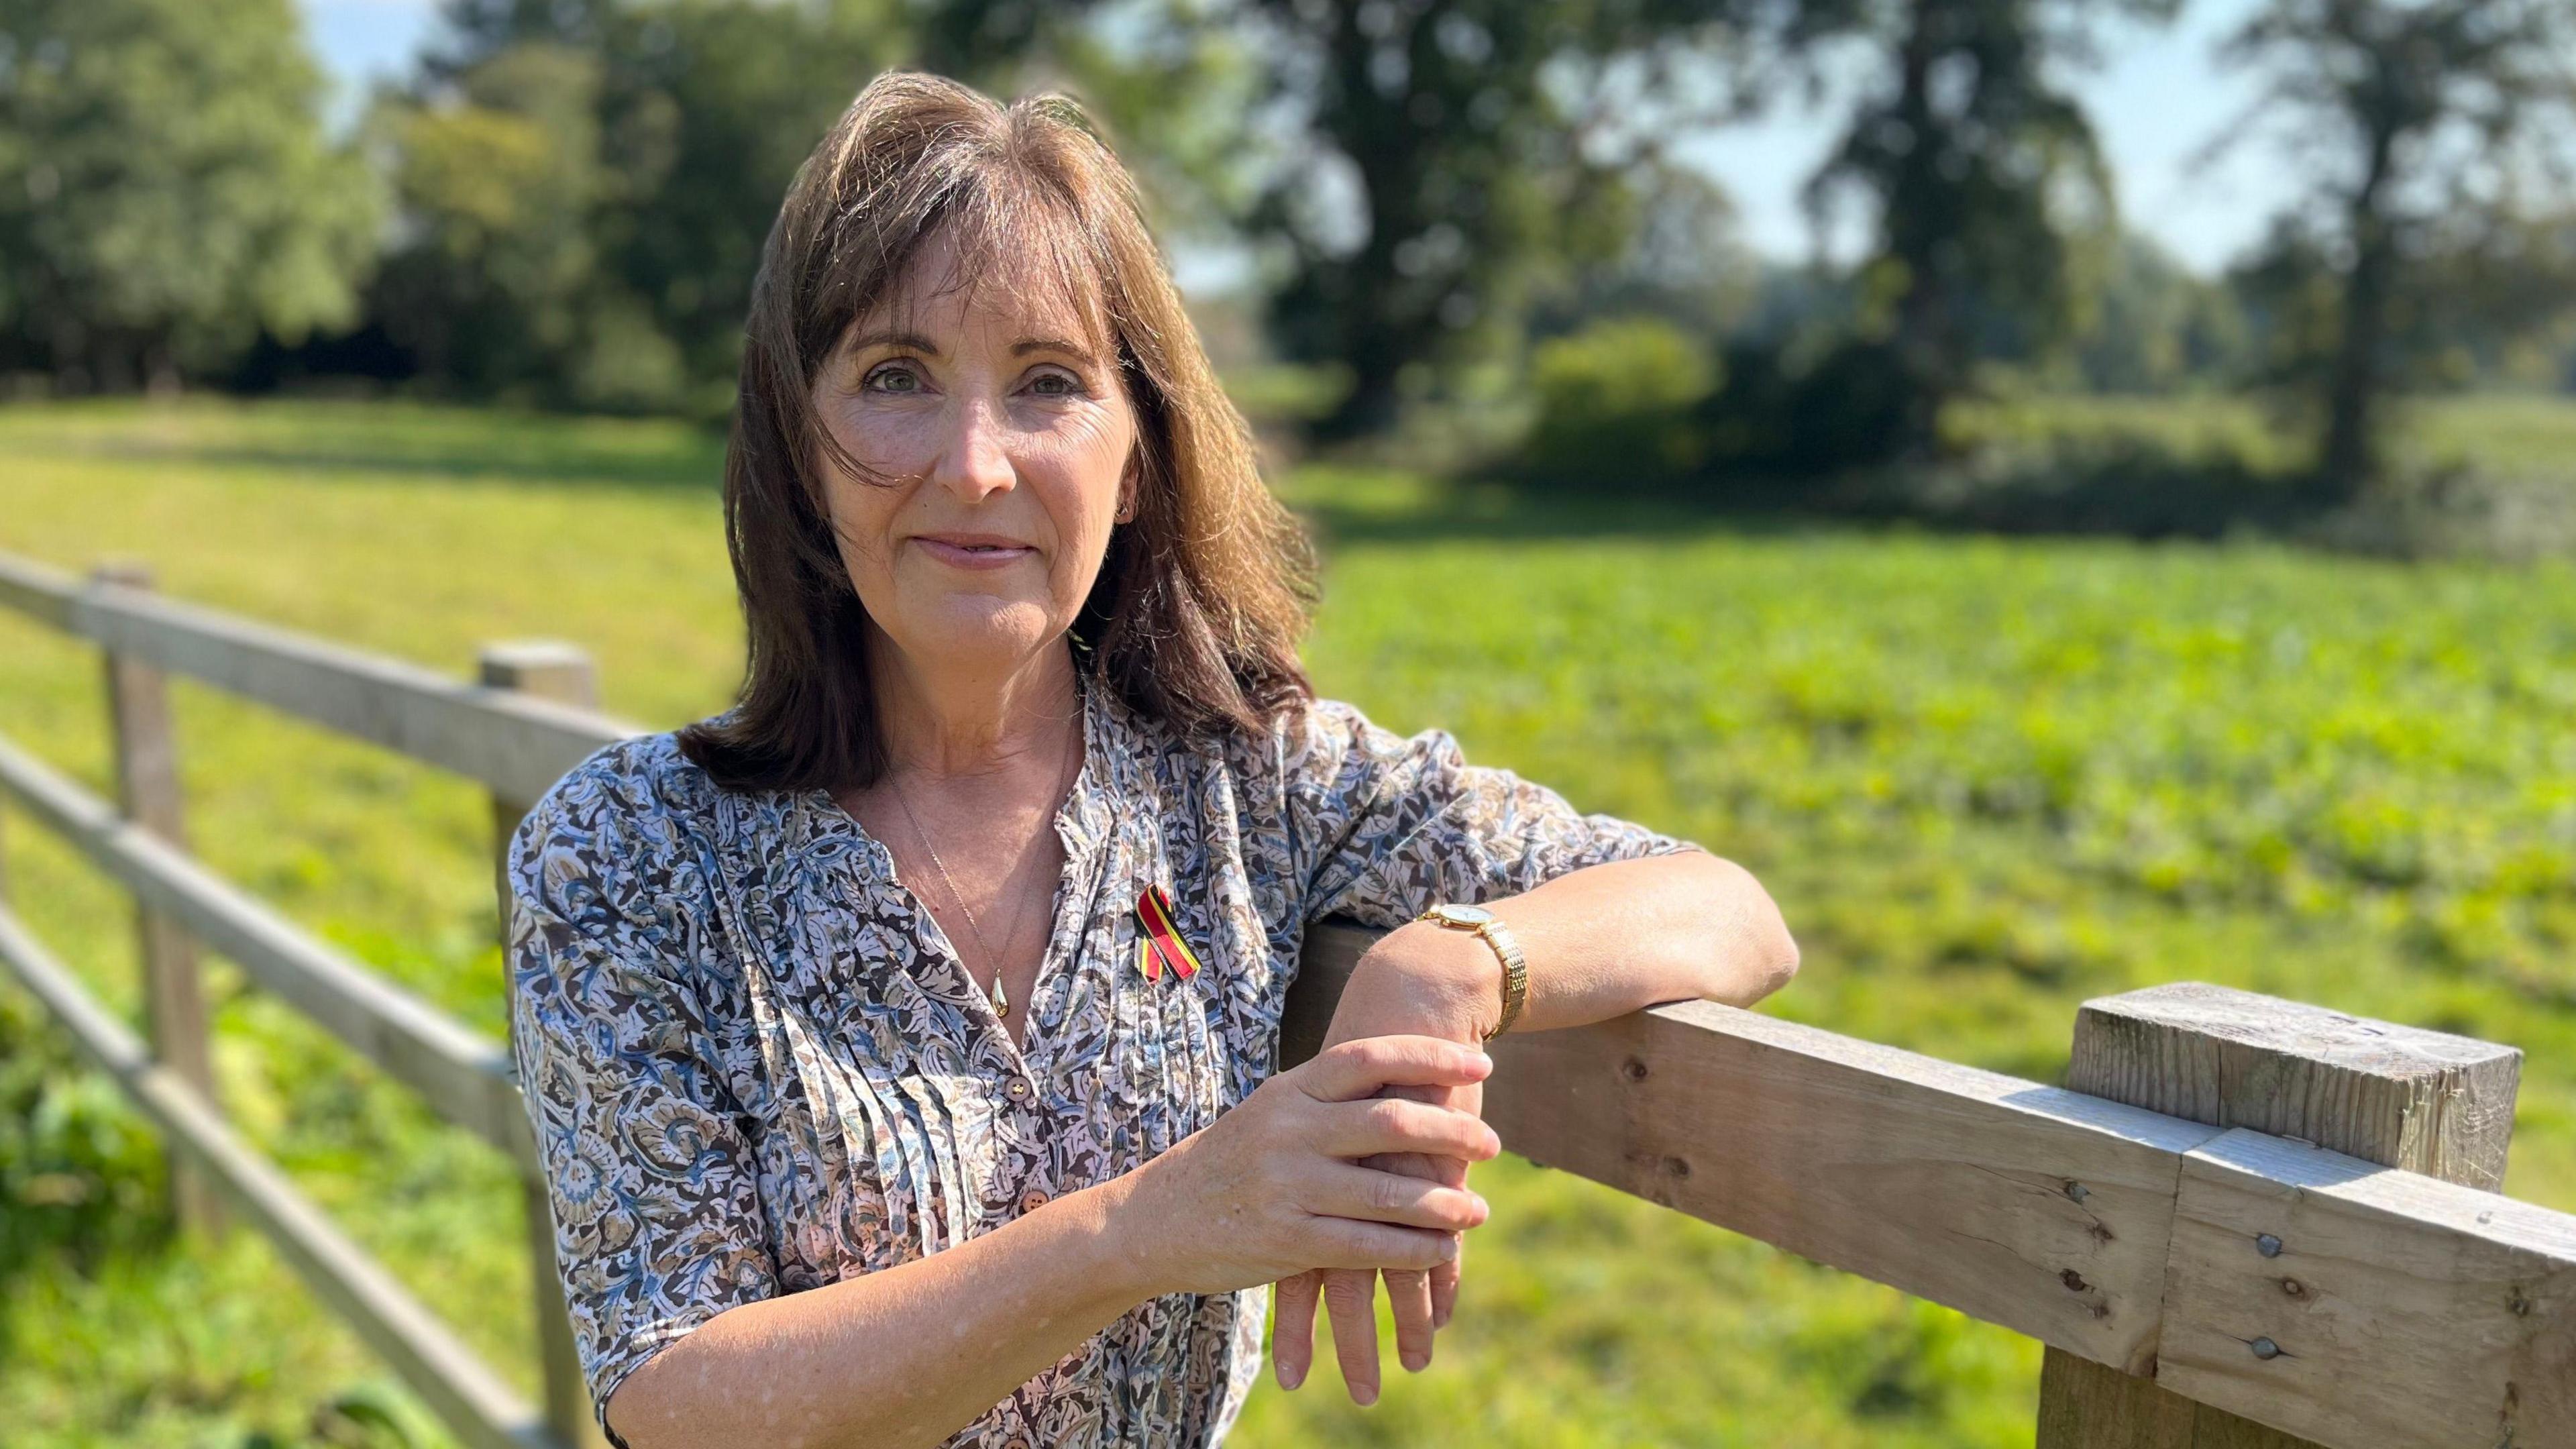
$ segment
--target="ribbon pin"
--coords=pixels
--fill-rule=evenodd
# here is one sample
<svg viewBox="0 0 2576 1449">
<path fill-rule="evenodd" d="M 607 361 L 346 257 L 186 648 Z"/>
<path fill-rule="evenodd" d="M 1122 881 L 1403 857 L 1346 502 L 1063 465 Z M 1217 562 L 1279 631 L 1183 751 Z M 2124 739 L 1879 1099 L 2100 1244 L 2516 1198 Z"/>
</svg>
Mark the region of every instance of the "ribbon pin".
<svg viewBox="0 0 2576 1449">
<path fill-rule="evenodd" d="M 1162 967 L 1168 967 L 1177 977 L 1190 978 L 1200 967 L 1200 962 L 1181 937 L 1176 925 L 1168 896 L 1157 886 L 1149 885 L 1139 896 L 1136 908 L 1141 927 L 1138 948 L 1138 966 L 1148 980 L 1158 980 Z"/>
</svg>

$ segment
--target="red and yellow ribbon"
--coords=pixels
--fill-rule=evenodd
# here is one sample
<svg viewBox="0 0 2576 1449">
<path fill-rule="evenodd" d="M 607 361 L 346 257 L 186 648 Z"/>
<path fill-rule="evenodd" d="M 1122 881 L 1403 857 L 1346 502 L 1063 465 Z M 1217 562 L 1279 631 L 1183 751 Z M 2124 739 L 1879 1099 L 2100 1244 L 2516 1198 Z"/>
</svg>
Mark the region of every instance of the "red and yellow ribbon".
<svg viewBox="0 0 2576 1449">
<path fill-rule="evenodd" d="M 1189 978 L 1200 969 L 1200 962 L 1179 934 L 1168 897 L 1160 887 L 1149 885 L 1139 896 L 1136 909 L 1142 928 L 1139 945 L 1139 964 L 1148 980 L 1159 979 L 1159 967 L 1167 967 L 1181 978 Z"/>
</svg>

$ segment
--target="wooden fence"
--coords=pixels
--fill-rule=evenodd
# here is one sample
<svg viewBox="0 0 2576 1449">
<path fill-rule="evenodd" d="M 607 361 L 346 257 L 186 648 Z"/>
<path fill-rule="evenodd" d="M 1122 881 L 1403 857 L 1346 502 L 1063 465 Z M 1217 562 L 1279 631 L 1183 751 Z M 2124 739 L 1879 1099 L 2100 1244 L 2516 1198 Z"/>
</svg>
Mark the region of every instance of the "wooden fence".
<svg viewBox="0 0 2576 1449">
<path fill-rule="evenodd" d="M 2183 983 L 2090 1002 L 2078 1012 L 2070 1087 L 2043 1086 L 1708 1003 L 1665 1006 L 1594 1027 L 1502 1039 L 1486 1111 L 1512 1151 L 2037 1338 L 2047 1345 L 2036 1432 L 2042 1449 L 2245 1449 L 2313 1443 L 2341 1449 L 2576 1449 L 2576 1218 L 2499 1197 L 2521 1059 L 2517 1050 L 2224 989 Z M 505 1045 L 468 1030 L 232 887 L 188 856 L 162 677 L 179 673 L 477 780 L 492 792 L 496 842 L 566 768 L 633 728 L 595 714 L 588 663 L 563 645 L 496 646 L 473 683 L 156 597 L 139 571 L 103 569 L 86 581 L 0 555 L 0 603 L 100 646 L 106 661 L 121 799 L 110 805 L 0 738 L 0 793 L 77 847 L 136 897 L 150 1010 L 148 1044 L 94 1002 L 0 902 L 0 958 L 166 1133 L 181 1213 L 215 1231 L 231 1210 L 250 1220 L 469 1445 L 573 1446 L 597 1441 L 557 1291 L 545 1192 Z M 545 1400 L 528 1405 L 227 1127 L 211 1087 L 193 952 L 219 952 L 522 1167 Z M 1310 938 L 1286 1030 L 1290 1061 L 1310 1051 L 1369 932 L 1329 925 Z"/>
</svg>

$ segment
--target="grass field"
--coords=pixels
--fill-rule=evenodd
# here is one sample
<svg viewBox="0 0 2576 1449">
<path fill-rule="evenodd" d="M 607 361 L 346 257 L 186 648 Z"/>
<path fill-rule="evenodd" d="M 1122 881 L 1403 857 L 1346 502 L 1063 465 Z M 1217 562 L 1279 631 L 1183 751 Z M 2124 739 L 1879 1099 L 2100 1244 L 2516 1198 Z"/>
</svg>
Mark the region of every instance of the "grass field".
<svg viewBox="0 0 2576 1449">
<path fill-rule="evenodd" d="M 2576 1208 L 2576 569 L 2382 564 L 2267 547 L 1993 540 L 1728 523 L 1634 504 L 1591 513 L 1389 476 L 1308 469 L 1284 484 L 1326 534 L 1329 598 L 1309 654 L 1320 686 L 1400 729 L 1447 725 L 1482 759 L 1740 858 L 1771 882 L 1807 950 L 1804 976 L 1770 1009 L 1854 1034 L 2044 1079 L 2058 1074 L 2077 1001 L 2167 979 L 2207 979 L 2519 1044 L 2529 1052 L 2509 1191 Z M 376 405 L 0 411 L 0 548 L 75 567 L 110 553 L 148 558 L 168 592 L 464 673 L 480 640 L 557 635 L 597 651 L 611 709 L 661 727 L 718 708 L 734 678 L 738 638 L 705 437 L 679 428 Z M 1497 1216 L 1474 1240 L 1466 1299 L 1431 1371 L 1357 1412 L 1327 1374 L 1299 1395 L 1257 1390 L 1237 1444 L 2000 1446 L 2029 1444 L 2038 1354 L 2031 1344 L 1582 1183 L 1506 1161 L 1479 1174 Z M 162 1241 L 148 1137 L 17 991 L 0 988 L 0 1418 L 11 1446 L 445 1443 L 384 1370 L 246 1233 L 220 1249 Z M 503 1025 L 483 803 L 471 787 L 183 684 L 176 695 L 196 845 L 226 875 L 487 1032 Z M 506 1166 L 217 964 L 219 1071 L 234 1118 L 471 1341 L 531 1387 L 517 1201 Z M 13 618 L 0 618 L 0 731 L 105 788 L 96 658 Z M 30 923 L 120 1008 L 136 1008 L 126 905 L 114 890 L 13 816 L 5 865 Z M 2576 457 L 2576 408 L 2511 404 L 2510 426 L 2456 409 L 2424 423 L 2470 448 L 2505 437 L 2518 457 Z"/>
</svg>

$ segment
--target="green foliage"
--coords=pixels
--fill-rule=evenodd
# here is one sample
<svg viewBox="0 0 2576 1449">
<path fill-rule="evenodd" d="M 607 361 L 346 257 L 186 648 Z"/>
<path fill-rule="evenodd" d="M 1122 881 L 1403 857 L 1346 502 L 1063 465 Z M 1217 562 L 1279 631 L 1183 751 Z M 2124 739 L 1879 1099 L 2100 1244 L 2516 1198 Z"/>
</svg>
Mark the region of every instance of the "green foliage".
<svg viewBox="0 0 2576 1449">
<path fill-rule="evenodd" d="M 2075 297 L 2077 312 L 2071 348 L 2072 373 L 2088 389 L 2108 393 L 2172 393 L 2196 387 L 2213 388 L 2239 381 L 2251 371 L 2252 329 L 2235 295 L 2223 284 L 2195 276 L 2153 241 L 2129 232 L 2089 261 Z"/>
<path fill-rule="evenodd" d="M 1651 484 L 1690 474 L 1703 462 L 1705 443 L 1697 411 L 1718 382 L 1717 369 L 1700 342 L 1667 322 L 1650 318 L 1622 318 L 1598 323 L 1578 333 L 1540 343 L 1529 369 L 1539 411 L 1520 466 L 1535 474 L 1566 482 Z"/>
<path fill-rule="evenodd" d="M 1905 0 L 1896 5 L 1822 4 L 1800 24 L 1825 35 L 1847 28 L 1872 38 L 1883 54 L 1884 76 L 1859 106 L 1835 150 L 1807 186 L 1810 209 L 1826 215 L 1843 192 L 1857 191 L 1869 201 L 1878 244 L 1861 282 L 1883 307 L 1863 320 L 1862 337 L 1887 343 L 1902 389 L 1897 447 L 1918 458 L 1931 450 L 1943 401 L 1971 387 L 1980 360 L 2041 354 L 2070 336 L 2076 321 L 2073 253 L 2109 234 L 2117 216 L 2112 187 L 2088 118 L 2056 74 L 2093 13 L 2111 8 L 2150 14 L 2171 4 L 2030 0 Z"/>
<path fill-rule="evenodd" d="M 168 1226 L 159 1148 L 111 1079 L 82 1070 L 58 1025 L 30 997 L 0 997 L 0 1282 L 43 1253 L 62 1251 L 92 1265 L 112 1252 L 150 1251 Z"/>
<path fill-rule="evenodd" d="M 66 390 L 177 384 L 182 374 L 220 367 L 264 330 L 290 340 L 352 320 L 355 282 L 371 262 L 379 204 L 370 176 L 354 155 L 325 143 L 318 115 L 324 80 L 306 53 L 291 0 L 8 0 L 0 6 L 0 369 L 44 369 Z"/>
<path fill-rule="evenodd" d="M 760 247 L 795 168 L 867 77 L 899 54 L 904 31 L 888 7 L 864 3 L 780 7 L 705 0 L 649 5 L 467 3 L 450 13 L 462 40 L 412 90 L 380 103 L 374 127 L 395 159 L 408 241 L 390 257 L 369 311 L 433 380 L 467 394 L 601 409 L 720 416 L 730 404 L 742 323 Z"/>
<path fill-rule="evenodd" d="M 1474 359 L 1512 356 L 1534 297 L 1627 252 L 1650 196 L 1663 182 L 1652 161 L 1681 118 L 1680 56 L 1723 45 L 1750 5 L 1666 6 L 1647 0 L 1545 6 L 1512 0 L 1441 0 L 1401 7 L 1363 0 L 1268 0 L 1248 7 L 1243 43 L 1269 59 L 1266 89 L 1243 138 L 1264 179 L 1245 226 L 1278 269 L 1269 297 L 1273 335 L 1291 359 L 1347 365 L 1352 388 L 1319 431 L 1341 437 L 1385 430 L 1396 422 L 1402 402 Z"/>
<path fill-rule="evenodd" d="M 2558 325 L 2576 311 L 2576 267 L 2564 236 L 2535 225 L 2534 180 L 2569 202 L 2565 169 L 2551 155 L 2576 138 L 2576 92 L 2564 60 L 2576 43 L 2576 10 L 2560 0 L 2268 0 L 2232 36 L 2225 53 L 2263 73 L 2263 105 L 2290 115 L 2314 185 L 2276 221 L 2268 245 L 2245 270 L 2246 291 L 2277 318 L 2265 380 L 2300 394 L 2319 434 L 2315 463 L 2322 483 L 2349 500 L 2385 481 L 2386 398 L 2464 370 L 2442 344 L 2460 335 L 2463 311 L 2474 309 L 2488 338 L 2509 341 Z"/>
<path fill-rule="evenodd" d="M 1477 758 L 1721 850 L 1762 874 L 1802 937 L 1807 969 L 1769 1009 L 1849 1033 L 2044 1080 L 2059 1074 L 2077 1001 L 2153 981 L 2201 978 L 2513 1043 L 2528 1051 L 2510 1190 L 2576 1208 L 2576 782 L 2565 725 L 2576 704 L 2576 570 L 2370 563 L 2263 546 L 2002 540 L 1779 527 L 1744 532 L 1646 498 L 1569 505 L 1398 475 L 1302 470 L 1283 489 L 1327 534 L 1327 605 L 1308 656 L 1320 685 L 1395 728 L 1450 727 Z M 709 435 L 678 426 L 401 407 L 56 407 L 0 413 L 0 548 L 75 566 L 109 552 L 150 558 L 167 592 L 465 674 L 477 641 L 545 633 L 594 648 L 612 710 L 663 726 L 719 706 L 740 665 Z M 1296 1395 L 1256 1387 L 1237 1444 L 1915 1446 L 2027 1445 L 2038 1361 L 2032 1344 L 1555 1173 L 1507 1162 L 1478 1172 L 1496 1216 L 1471 1242 L 1466 1298 L 1431 1367 L 1364 1413 L 1337 1402 L 1330 1372 Z M 12 1444 L 328 1442 L 329 1408 L 386 1373 L 254 1239 L 222 1246 L 35 1253 L 0 1282 L 0 1415 Z M 484 801 L 472 786 L 186 685 L 174 693 L 194 838 L 213 867 L 487 1033 L 502 1029 Z M 535 1386 L 517 1191 L 509 1168 L 218 961 L 212 968 L 218 1075 L 235 1122 L 525 1392 Z M 12 812 L 6 866 L 30 924 L 118 1010 L 137 1008 L 124 897 Z M 105 781 L 95 654 L 0 616 L 0 688 L 10 736 L 99 789 Z M 2513 465 L 2576 455 L 2576 407 L 2522 400 L 2426 409 L 2420 448 Z M 1979 429 L 2234 436 L 2265 426 L 2248 406 L 2127 400 L 1971 410 Z M 42 1074 L 47 1094 L 95 1090 L 37 1035 L 0 1035 L 0 1111 L 28 1112 L 16 1072 Z M 116 1146 L 95 1177 L 148 1184 L 153 1165 Z M 0 1032 L 43 1027 L 36 1007 L 0 987 Z M 14 1187 L 0 1201 L 10 1231 L 40 1236 Z"/>
</svg>

